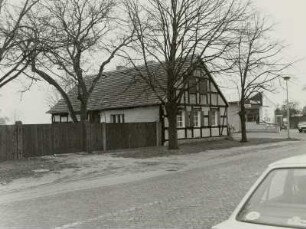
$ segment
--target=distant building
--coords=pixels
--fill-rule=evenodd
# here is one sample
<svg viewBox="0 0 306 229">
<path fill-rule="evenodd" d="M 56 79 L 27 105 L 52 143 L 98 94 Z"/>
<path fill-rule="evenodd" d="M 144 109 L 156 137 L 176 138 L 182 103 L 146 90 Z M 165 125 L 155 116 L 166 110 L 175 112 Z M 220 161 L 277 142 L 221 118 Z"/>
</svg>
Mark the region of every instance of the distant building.
<svg viewBox="0 0 306 229">
<path fill-rule="evenodd" d="M 246 115 L 247 129 L 257 128 L 256 124 L 276 124 L 275 110 L 278 106 L 273 102 L 263 93 L 257 93 L 257 94 L 245 101 Z M 241 131 L 241 126 L 239 114 L 240 108 L 240 104 L 238 100 L 234 101 L 229 101 L 229 112 L 228 116 L 229 120 L 229 125 L 234 127 L 235 131 Z"/>
</svg>

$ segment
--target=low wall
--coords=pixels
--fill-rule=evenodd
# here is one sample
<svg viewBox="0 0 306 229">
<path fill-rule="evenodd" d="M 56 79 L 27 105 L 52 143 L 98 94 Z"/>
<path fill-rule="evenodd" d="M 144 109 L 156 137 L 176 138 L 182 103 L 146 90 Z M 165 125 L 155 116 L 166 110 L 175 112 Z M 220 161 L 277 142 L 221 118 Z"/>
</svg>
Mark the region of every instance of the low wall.
<svg viewBox="0 0 306 229">
<path fill-rule="evenodd" d="M 264 132 L 279 133 L 280 131 L 280 127 L 277 125 L 273 124 L 261 123 L 259 124 L 255 122 L 247 122 L 246 125 L 247 132 Z"/>
</svg>

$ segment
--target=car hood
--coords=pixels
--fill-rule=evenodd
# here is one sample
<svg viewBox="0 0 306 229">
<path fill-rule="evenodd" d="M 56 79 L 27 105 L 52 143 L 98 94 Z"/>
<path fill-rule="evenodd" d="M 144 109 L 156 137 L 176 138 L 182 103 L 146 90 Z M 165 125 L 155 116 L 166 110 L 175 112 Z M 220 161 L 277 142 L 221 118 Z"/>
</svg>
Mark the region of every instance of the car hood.
<svg viewBox="0 0 306 229">
<path fill-rule="evenodd" d="M 284 227 L 280 227 L 270 226 L 256 224 L 246 223 L 235 221 L 228 220 L 213 227 L 211 228 L 214 229 L 275 229 L 280 228 L 285 229 Z"/>
</svg>

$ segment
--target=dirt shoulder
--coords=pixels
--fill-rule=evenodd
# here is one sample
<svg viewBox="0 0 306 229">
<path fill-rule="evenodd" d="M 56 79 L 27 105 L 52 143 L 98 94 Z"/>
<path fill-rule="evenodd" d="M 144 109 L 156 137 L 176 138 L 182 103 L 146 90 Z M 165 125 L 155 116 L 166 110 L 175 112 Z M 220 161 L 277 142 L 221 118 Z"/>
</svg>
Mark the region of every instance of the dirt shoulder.
<svg viewBox="0 0 306 229">
<path fill-rule="evenodd" d="M 247 143 L 242 144 L 238 141 L 225 140 L 197 142 L 181 145 L 179 150 L 174 150 L 168 151 L 166 147 L 152 147 L 129 150 L 112 151 L 102 154 L 100 151 L 93 154 L 80 153 L 56 155 L 31 158 L 15 161 L 0 162 L 0 193 L 6 193 L 35 187 L 48 184 L 63 183 L 87 179 L 93 179 L 97 177 L 104 177 L 110 179 L 116 176 L 158 171 L 178 171 L 192 165 L 202 163 L 215 158 L 226 157 L 249 151 L 250 147 L 279 147 L 288 143 L 295 144 L 294 140 L 289 141 L 282 139 L 252 139 Z"/>
<path fill-rule="evenodd" d="M 190 143 L 181 144 L 180 149 L 176 150 L 168 150 L 167 147 L 152 147 L 137 149 L 116 151 L 111 154 L 116 157 L 135 158 L 139 158 L 141 159 L 159 157 L 167 157 L 173 155 L 184 155 L 191 154 L 208 151 L 209 150 L 218 150 L 227 149 L 235 147 L 242 147 L 255 145 L 276 143 L 280 142 L 289 141 L 300 141 L 294 138 L 290 139 L 268 138 L 250 138 L 247 143 L 242 143 L 238 140 L 234 140 L 224 139 L 209 141 L 197 141 Z"/>
</svg>

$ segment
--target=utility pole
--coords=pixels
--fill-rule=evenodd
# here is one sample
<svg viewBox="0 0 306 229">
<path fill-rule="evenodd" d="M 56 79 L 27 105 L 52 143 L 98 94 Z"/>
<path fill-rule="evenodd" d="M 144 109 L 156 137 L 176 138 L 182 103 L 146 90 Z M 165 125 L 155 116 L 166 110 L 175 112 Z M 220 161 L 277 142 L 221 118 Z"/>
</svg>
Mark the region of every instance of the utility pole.
<svg viewBox="0 0 306 229">
<path fill-rule="evenodd" d="M 290 116 L 289 101 L 288 85 L 288 82 L 290 78 L 289 76 L 286 76 L 282 78 L 286 81 L 286 85 L 287 99 L 287 138 L 290 139 Z"/>
</svg>

